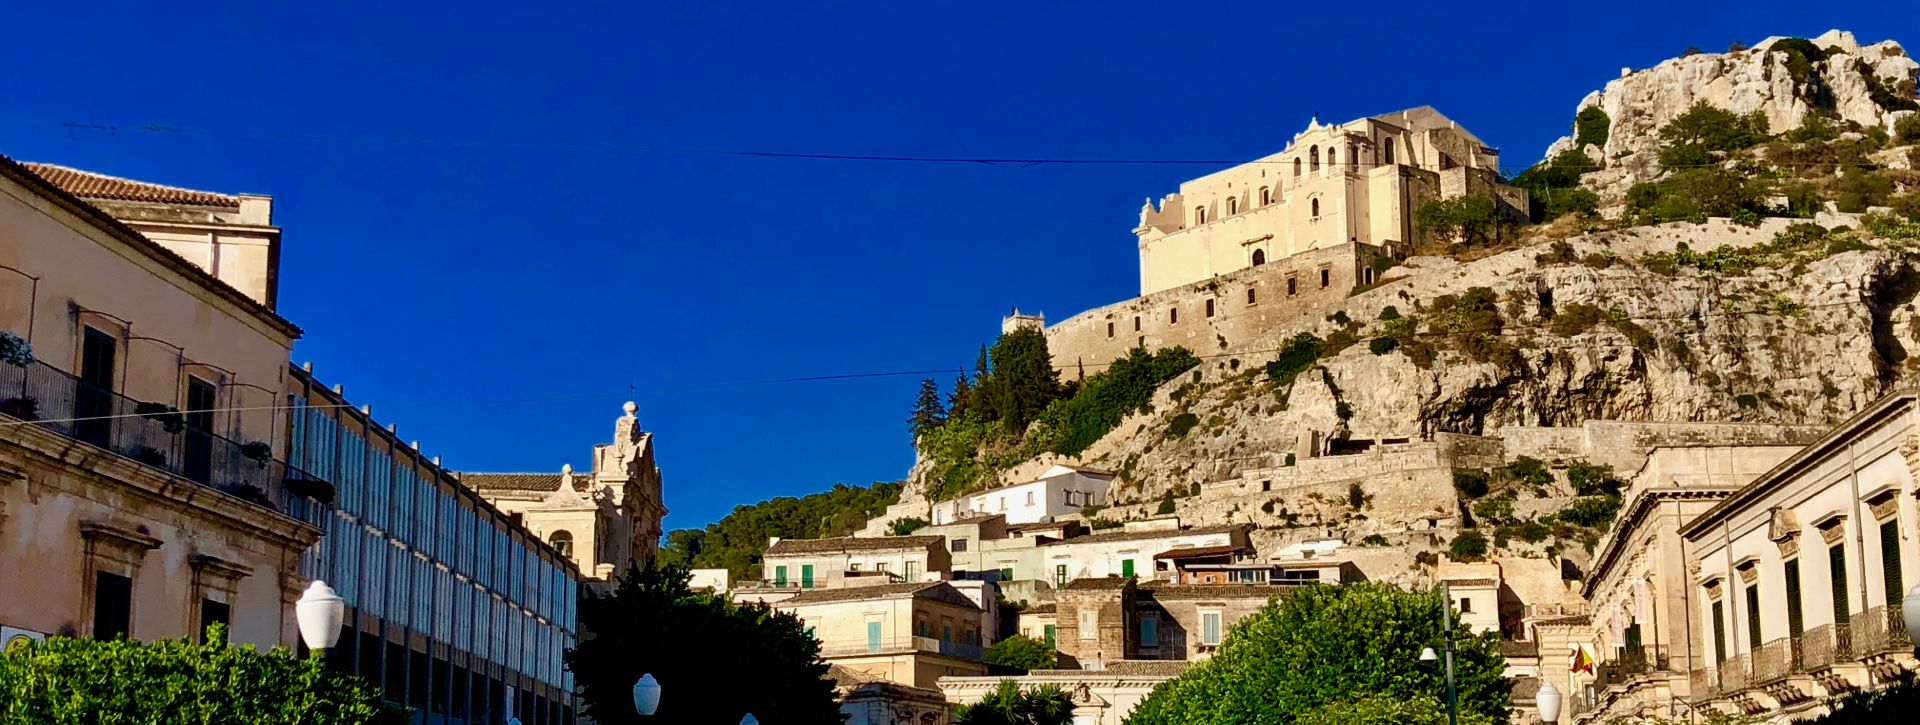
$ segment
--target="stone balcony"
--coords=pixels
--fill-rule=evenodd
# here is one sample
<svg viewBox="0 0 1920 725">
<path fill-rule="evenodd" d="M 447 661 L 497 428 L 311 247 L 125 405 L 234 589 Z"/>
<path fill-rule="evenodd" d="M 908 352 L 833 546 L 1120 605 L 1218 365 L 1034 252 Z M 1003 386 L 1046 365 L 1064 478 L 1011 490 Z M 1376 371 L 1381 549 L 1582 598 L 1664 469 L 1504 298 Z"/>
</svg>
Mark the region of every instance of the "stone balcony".
<svg viewBox="0 0 1920 725">
<path fill-rule="evenodd" d="M 1690 674 L 1694 705 L 1729 715 L 1755 716 L 1797 709 L 1804 704 L 1888 684 L 1917 669 L 1913 645 L 1898 607 L 1877 607 L 1854 615 L 1848 622 L 1811 628 L 1800 636 L 1773 640 L 1746 654 L 1735 656 Z"/>
</svg>

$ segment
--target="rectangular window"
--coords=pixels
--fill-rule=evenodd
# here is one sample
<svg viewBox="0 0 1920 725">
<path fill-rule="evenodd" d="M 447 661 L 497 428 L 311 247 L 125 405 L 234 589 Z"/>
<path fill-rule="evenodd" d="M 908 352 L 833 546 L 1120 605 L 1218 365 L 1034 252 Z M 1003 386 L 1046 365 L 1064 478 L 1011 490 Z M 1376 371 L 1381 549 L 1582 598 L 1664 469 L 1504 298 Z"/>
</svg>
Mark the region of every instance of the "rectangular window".
<svg viewBox="0 0 1920 725">
<path fill-rule="evenodd" d="M 1843 543 L 1829 548 L 1830 579 L 1832 584 L 1833 621 L 1837 625 L 1843 625 L 1850 622 L 1850 606 L 1847 588 L 1846 558 Z"/>
<path fill-rule="evenodd" d="M 882 622 L 878 621 L 867 621 L 866 626 L 868 652 L 878 653 L 881 649 L 882 631 Z"/>
<path fill-rule="evenodd" d="M 1897 608 L 1901 606 L 1905 595 L 1903 582 L 1901 552 L 1899 540 L 1898 517 L 1882 522 L 1880 530 L 1881 564 L 1883 571 L 1886 601 L 1889 606 Z"/>
<path fill-rule="evenodd" d="M 1251 287 L 1247 289 L 1246 300 L 1248 305 L 1256 304 L 1257 298 L 1256 288 Z"/>
<path fill-rule="evenodd" d="M 121 635 L 130 635 L 131 599 L 131 578 L 106 572 L 95 572 L 93 638 L 99 640 L 112 639 Z"/>
<path fill-rule="evenodd" d="M 1122 562 L 1122 577 L 1135 577 L 1135 564 L 1133 559 L 1124 559 Z"/>
<path fill-rule="evenodd" d="M 907 561 L 904 565 L 904 580 L 911 582 L 919 580 L 920 567 L 920 563 L 916 561 Z"/>
<path fill-rule="evenodd" d="M 1319 271 L 1320 277 L 1320 287 L 1324 289 L 1330 285 L 1330 270 L 1326 269 L 1322 269 Z"/>
<path fill-rule="evenodd" d="M 1108 322 L 1106 326 L 1107 337 L 1111 339 L 1115 336 L 1115 326 L 1113 322 Z"/>
<path fill-rule="evenodd" d="M 1003 566 L 1000 570 L 1000 581 L 1012 581 L 1014 578 L 1014 567 L 1010 566 Z"/>
<path fill-rule="evenodd" d="M 1728 657 L 1726 637 L 1725 616 L 1723 602 L 1717 600 L 1712 603 L 1711 607 L 1715 653 L 1715 659 L 1716 663 L 1725 661 Z"/>
<path fill-rule="evenodd" d="M 1222 631 L 1222 613 L 1217 611 L 1201 612 L 1202 625 L 1201 644 L 1215 646 L 1220 644 Z"/>
<path fill-rule="evenodd" d="M 83 334 L 78 383 L 74 392 L 73 427 L 75 438 L 104 447 L 108 445 L 112 427 L 113 401 L 117 346 L 117 338 L 88 325 Z"/>
<path fill-rule="evenodd" d="M 928 633 L 928 625 L 926 621 L 922 619 L 923 620 L 916 620 L 915 626 L 916 628 L 916 636 L 923 637 L 927 637 Z"/>
<path fill-rule="evenodd" d="M 1169 308 L 1169 324 L 1178 324 L 1178 312 L 1177 308 Z"/>
<path fill-rule="evenodd" d="M 1141 329 L 1141 317 L 1137 315 L 1133 318 L 1133 327 L 1134 331 L 1139 332 Z"/>
<path fill-rule="evenodd" d="M 1079 640 L 1093 640 L 1097 638 L 1097 617 L 1096 612 L 1088 610 L 1080 610 L 1078 616 Z"/>
<path fill-rule="evenodd" d="M 1205 302 L 1205 317 L 1212 318 L 1215 314 L 1215 300 L 1211 299 L 1207 299 Z"/>
<path fill-rule="evenodd" d="M 1060 588 L 1065 587 L 1068 583 L 1068 566 L 1064 564 L 1060 564 L 1055 566 L 1055 583 L 1056 588 Z"/>
<path fill-rule="evenodd" d="M 968 540 L 963 538 L 955 538 L 950 543 L 951 552 L 966 552 L 967 548 Z"/>
<path fill-rule="evenodd" d="M 1798 566 L 1797 559 L 1789 559 L 1783 564 L 1789 635 L 1798 638 L 1804 631 L 1800 572 Z"/>
<path fill-rule="evenodd" d="M 1157 647 L 1159 643 L 1157 618 L 1151 617 L 1145 617 L 1140 620 L 1140 647 Z"/>
<path fill-rule="evenodd" d="M 231 610 L 229 604 L 209 599 L 202 599 L 199 626 L 195 636 L 203 642 L 207 629 L 217 623 L 230 625 L 231 619 Z"/>
<path fill-rule="evenodd" d="M 1471 599 L 1462 597 L 1459 601 L 1458 610 L 1462 613 L 1470 613 L 1473 611 L 1471 605 Z"/>
<path fill-rule="evenodd" d="M 1025 506 L 1033 506 L 1035 502 L 1035 495 L 1033 491 L 1028 491 L 1025 495 Z"/>
<path fill-rule="evenodd" d="M 1297 292 L 1297 278 L 1290 275 L 1287 279 L 1287 296 L 1294 296 Z"/>
<path fill-rule="evenodd" d="M 814 588 L 814 569 L 813 565 L 810 564 L 801 566 L 801 588 Z"/>
<path fill-rule="evenodd" d="M 1053 646 L 1056 640 L 1057 626 L 1052 624 L 1043 625 L 1043 633 L 1045 641 L 1049 646 Z"/>
<path fill-rule="evenodd" d="M 1762 640 L 1760 590 L 1757 582 L 1746 587 L 1746 596 L 1748 636 L 1750 651 L 1757 651 L 1761 646 Z"/>
<path fill-rule="evenodd" d="M 194 376 L 188 376 L 184 406 L 184 421 L 187 427 L 184 431 L 182 471 L 187 478 L 202 483 L 211 482 L 213 441 L 217 390 L 213 383 Z"/>
</svg>

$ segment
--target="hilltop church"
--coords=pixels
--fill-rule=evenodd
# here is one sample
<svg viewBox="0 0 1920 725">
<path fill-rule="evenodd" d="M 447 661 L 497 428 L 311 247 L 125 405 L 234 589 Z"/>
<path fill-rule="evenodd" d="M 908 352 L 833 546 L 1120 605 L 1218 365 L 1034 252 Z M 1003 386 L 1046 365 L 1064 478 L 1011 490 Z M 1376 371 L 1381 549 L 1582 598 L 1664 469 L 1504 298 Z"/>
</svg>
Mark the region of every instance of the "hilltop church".
<svg viewBox="0 0 1920 725">
<path fill-rule="evenodd" d="M 1045 329 L 1056 365 L 1065 370 L 1100 365 L 1122 356 L 1131 348 L 1184 345 L 1199 355 L 1228 349 L 1349 295 L 1354 288 L 1376 283 L 1382 270 L 1411 253 L 1416 234 L 1413 213 L 1425 202 L 1474 194 L 1491 195 L 1505 214 L 1524 218 L 1528 203 L 1525 191 L 1500 183 L 1497 150 L 1429 106 L 1329 125 L 1314 119 L 1279 153 L 1182 183 L 1177 192 L 1143 205 L 1134 232 L 1138 240 L 1140 297 L 1080 314 L 1049 327 L 1042 316 L 1015 313 L 1003 320 L 1003 331 L 1031 326 Z"/>
</svg>

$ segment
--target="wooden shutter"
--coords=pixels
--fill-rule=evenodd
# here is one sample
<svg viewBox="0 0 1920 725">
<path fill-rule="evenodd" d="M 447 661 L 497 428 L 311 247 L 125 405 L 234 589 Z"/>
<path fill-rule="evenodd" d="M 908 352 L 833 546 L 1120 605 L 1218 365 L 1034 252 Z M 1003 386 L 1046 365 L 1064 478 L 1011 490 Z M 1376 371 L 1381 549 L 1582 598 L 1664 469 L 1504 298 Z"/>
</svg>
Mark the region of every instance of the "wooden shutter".
<svg viewBox="0 0 1920 725">
<path fill-rule="evenodd" d="M 1762 644 L 1760 589 L 1757 582 L 1745 589 L 1750 651 L 1757 651 Z"/>
<path fill-rule="evenodd" d="M 1783 563 L 1789 633 L 1791 637 L 1799 637 L 1804 631 L 1802 604 L 1801 579 L 1797 559 L 1790 559 Z"/>
<path fill-rule="evenodd" d="M 1902 574 L 1902 563 L 1897 516 L 1880 525 L 1881 562 L 1884 580 L 1886 601 L 1889 607 L 1901 608 L 1905 593 Z"/>
<path fill-rule="evenodd" d="M 1850 614 L 1844 544 L 1829 547 L 1830 579 L 1832 586 L 1833 620 L 1838 626 L 1850 623 Z"/>
<path fill-rule="evenodd" d="M 1716 662 L 1723 662 L 1728 656 L 1726 639 L 1724 606 L 1722 601 L 1715 601 L 1712 605 L 1713 631 Z"/>
</svg>

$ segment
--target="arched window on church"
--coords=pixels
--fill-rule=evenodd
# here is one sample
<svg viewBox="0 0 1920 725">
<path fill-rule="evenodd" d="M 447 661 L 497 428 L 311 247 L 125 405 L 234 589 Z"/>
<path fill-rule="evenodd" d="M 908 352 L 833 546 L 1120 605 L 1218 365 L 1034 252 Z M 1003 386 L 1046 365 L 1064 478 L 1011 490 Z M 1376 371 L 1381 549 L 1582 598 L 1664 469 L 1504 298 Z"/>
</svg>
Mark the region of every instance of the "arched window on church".
<svg viewBox="0 0 1920 725">
<path fill-rule="evenodd" d="M 1337 153 L 1335 147 L 1330 147 L 1327 151 L 1327 157 L 1326 159 L 1329 170 L 1337 173 L 1339 170 L 1337 158 Z"/>
<path fill-rule="evenodd" d="M 549 542 L 562 556 L 572 558 L 573 554 L 573 537 L 571 533 L 565 530 L 558 530 L 551 535 Z"/>
<path fill-rule="evenodd" d="M 1317 197 L 1311 200 L 1311 217 L 1316 218 L 1320 217 L 1320 201 Z"/>
<path fill-rule="evenodd" d="M 1310 170 L 1317 173 L 1320 169 L 1320 157 L 1317 145 L 1310 147 Z"/>
<path fill-rule="evenodd" d="M 1297 157 L 1293 161 L 1293 175 L 1298 178 L 1302 173 L 1302 160 Z"/>
<path fill-rule="evenodd" d="M 1228 197 L 1227 202 L 1227 214 L 1231 216 L 1239 212 L 1237 197 Z"/>
<path fill-rule="evenodd" d="M 1390 165 L 1395 163 L 1395 155 L 1394 138 L 1388 137 L 1383 140 L 1383 149 L 1384 163 Z"/>
<path fill-rule="evenodd" d="M 1205 207 L 1198 207 L 1195 211 L 1195 226 L 1203 225 L 1207 223 L 1207 211 Z"/>
<path fill-rule="evenodd" d="M 1263 207 L 1272 203 L 1271 195 L 1271 191 L 1269 187 L 1261 187 L 1259 191 L 1259 204 Z"/>
<path fill-rule="evenodd" d="M 1253 251 L 1251 264 L 1254 266 L 1258 266 L 1263 265 L 1266 261 L 1266 256 L 1264 250 L 1257 250 Z"/>
</svg>

